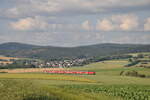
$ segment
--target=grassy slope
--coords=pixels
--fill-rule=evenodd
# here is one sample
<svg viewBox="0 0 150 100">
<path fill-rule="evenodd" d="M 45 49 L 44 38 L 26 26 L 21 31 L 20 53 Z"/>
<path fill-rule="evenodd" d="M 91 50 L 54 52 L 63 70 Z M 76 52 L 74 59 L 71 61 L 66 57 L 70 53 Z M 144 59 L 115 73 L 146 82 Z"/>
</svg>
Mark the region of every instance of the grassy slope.
<svg viewBox="0 0 150 100">
<path fill-rule="evenodd" d="M 91 64 L 81 68 L 77 67 L 76 68 L 72 68 L 72 70 L 83 70 L 96 71 L 96 76 L 84 76 L 98 81 L 101 83 L 110 85 L 115 84 L 131 84 L 146 85 L 150 85 L 150 79 L 146 78 L 129 77 L 125 76 L 121 76 L 119 75 L 121 71 L 130 70 L 134 70 L 147 75 L 150 75 L 150 69 L 142 68 L 138 68 L 134 67 L 128 68 L 122 67 L 128 63 L 128 61 L 126 60 L 112 60 L 110 61 L 100 62 Z"/>
</svg>

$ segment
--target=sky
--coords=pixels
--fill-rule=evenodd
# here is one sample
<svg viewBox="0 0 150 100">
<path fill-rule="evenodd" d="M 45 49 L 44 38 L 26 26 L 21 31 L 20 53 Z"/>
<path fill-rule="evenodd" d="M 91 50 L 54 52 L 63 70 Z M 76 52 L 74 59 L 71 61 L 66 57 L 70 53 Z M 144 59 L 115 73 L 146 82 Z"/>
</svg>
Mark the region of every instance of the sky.
<svg viewBox="0 0 150 100">
<path fill-rule="evenodd" d="M 17 42 L 30 44 L 41 45 L 61 46 L 70 47 L 75 46 L 96 44 L 103 43 L 107 43 L 140 44 L 150 44 L 150 0 L 0 0 L 0 43 L 13 42 Z"/>
</svg>

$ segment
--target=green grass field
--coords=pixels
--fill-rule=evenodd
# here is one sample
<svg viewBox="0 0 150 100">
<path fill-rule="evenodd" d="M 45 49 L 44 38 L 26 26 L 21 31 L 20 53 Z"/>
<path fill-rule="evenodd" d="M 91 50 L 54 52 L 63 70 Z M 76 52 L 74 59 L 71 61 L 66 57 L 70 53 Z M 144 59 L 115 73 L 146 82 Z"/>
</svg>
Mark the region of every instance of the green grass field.
<svg viewBox="0 0 150 100">
<path fill-rule="evenodd" d="M 0 74 L 0 78 L 3 79 L 33 79 L 48 80 L 60 80 L 64 81 L 62 80 L 67 81 L 72 81 L 83 82 L 94 83 L 97 81 L 90 79 L 86 78 L 82 76 L 68 75 L 58 75 L 54 74 L 56 75 L 46 74 L 42 74 L 38 73 L 40 74 L 37 73 L 33 74 L 34 73 L 29 73 L 15 74 L 5 73 L 7 74 Z"/>
<path fill-rule="evenodd" d="M 1 99 L 0 100 L 150 100 L 150 78 L 144 78 L 128 76 L 120 76 L 120 72 L 123 71 L 134 71 L 132 70 L 139 72 L 140 74 L 144 74 L 148 76 L 150 75 L 150 69 L 148 68 L 132 67 L 128 68 L 123 66 L 129 63 L 128 60 L 110 60 L 108 61 L 107 61 L 95 63 L 90 64 L 83 67 L 76 67 L 68 69 L 66 70 L 78 70 L 95 71 L 97 75 L 58 75 L 54 74 L 34 73 L 23 73 L 19 74 L 1 73 L 0 76 L 0 95 Z"/>
</svg>

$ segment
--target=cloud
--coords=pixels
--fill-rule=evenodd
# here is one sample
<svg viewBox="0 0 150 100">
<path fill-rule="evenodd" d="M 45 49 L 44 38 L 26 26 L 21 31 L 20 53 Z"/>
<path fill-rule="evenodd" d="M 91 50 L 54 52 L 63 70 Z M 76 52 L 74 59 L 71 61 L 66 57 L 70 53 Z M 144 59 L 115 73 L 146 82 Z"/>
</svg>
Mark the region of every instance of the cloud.
<svg viewBox="0 0 150 100">
<path fill-rule="evenodd" d="M 77 31 L 81 30 L 81 26 L 80 24 L 66 23 L 62 23 L 58 21 L 54 21 L 53 19 L 48 19 L 48 17 L 34 16 L 36 17 L 29 17 L 20 19 L 16 21 L 10 22 L 9 25 L 12 29 L 22 31 L 33 31 L 37 32 L 41 31 L 46 32 L 56 32 L 54 31 L 61 32 L 66 32 Z M 82 24 L 82 25 L 85 30 L 89 30 L 91 29 L 90 22 L 86 21 Z"/>
<path fill-rule="evenodd" d="M 122 30 L 127 31 L 133 30 L 137 28 L 139 24 L 138 19 L 139 18 L 135 15 L 131 14 L 125 14 L 121 15 L 113 15 L 112 18 L 111 18 L 114 23 L 118 24 L 118 28 Z"/>
<path fill-rule="evenodd" d="M 92 26 L 90 22 L 87 20 L 83 22 L 82 25 L 81 25 L 84 30 L 88 31 L 92 30 Z"/>
<path fill-rule="evenodd" d="M 102 31 L 100 30 L 105 31 L 110 31 L 114 29 L 114 27 L 112 23 L 112 22 L 107 19 L 103 19 L 102 21 L 98 20 L 97 22 L 96 29 Z"/>
<path fill-rule="evenodd" d="M 3 12 L 8 16 L 12 16 L 16 17 L 21 16 L 34 16 L 37 14 L 41 13 L 51 15 L 61 15 L 59 14 L 68 15 L 72 15 L 87 14 L 96 13 L 107 12 L 118 11 L 121 9 L 122 11 L 125 10 L 131 11 L 131 9 L 134 10 L 140 10 L 137 8 L 141 8 L 141 10 L 149 8 L 150 10 L 150 0 L 139 0 L 135 2 L 134 0 L 123 0 L 125 1 L 119 0 L 104 0 L 106 1 L 100 0 L 20 0 L 13 0 L 16 1 L 16 5 L 15 5 L 12 7 L 5 10 L 7 12 Z M 6 0 L 8 1 L 10 0 Z"/>
<path fill-rule="evenodd" d="M 0 0 L 0 26 L 1 30 L 0 35 L 0 41 L 6 41 L 2 35 L 5 35 L 5 38 L 7 38 L 7 41 L 23 41 L 28 43 L 47 44 L 52 44 L 61 45 L 65 43 L 68 45 L 76 45 L 96 43 L 108 42 L 110 41 L 120 43 L 135 43 L 135 41 L 143 43 L 150 43 L 149 35 L 142 38 L 141 37 L 149 32 L 145 32 L 150 30 L 150 18 L 148 18 L 150 15 L 149 13 L 150 9 L 150 0 L 137 0 L 136 2 L 133 0 Z"/>
<path fill-rule="evenodd" d="M 147 17 L 146 23 L 144 25 L 144 30 L 146 31 L 150 31 L 150 16 L 148 19 Z"/>
<path fill-rule="evenodd" d="M 98 20 L 96 25 L 96 29 L 100 31 L 126 31 L 137 30 L 139 24 L 138 17 L 136 15 L 130 14 L 122 14 L 118 15 L 112 15 L 112 16 L 108 18 L 104 18 L 103 20 Z"/>
<path fill-rule="evenodd" d="M 16 22 L 11 22 L 10 24 L 13 29 L 18 30 L 35 30 L 33 29 L 43 30 L 47 28 L 48 27 L 48 23 L 44 21 L 38 17 L 32 18 L 28 17 L 28 18 L 21 19 Z"/>
<path fill-rule="evenodd" d="M 137 15 L 131 14 L 119 14 L 117 15 L 113 15 L 106 18 L 100 19 L 98 19 L 95 26 L 88 20 L 84 20 L 80 25 L 80 22 L 76 23 L 69 22 L 65 23 L 64 22 L 62 23 L 60 19 L 60 22 L 55 20 L 58 20 L 56 19 L 53 20 L 46 17 L 37 16 L 33 17 L 29 17 L 20 19 L 15 22 L 11 22 L 10 25 L 13 29 L 18 30 L 26 31 L 27 30 L 33 30 L 54 31 L 61 31 L 66 32 L 77 31 L 75 32 L 83 30 L 88 31 L 135 31 L 139 30 L 139 21 Z M 148 19 L 146 24 L 145 22 L 145 30 L 147 29 L 148 30 L 146 27 L 148 27 Z"/>
</svg>

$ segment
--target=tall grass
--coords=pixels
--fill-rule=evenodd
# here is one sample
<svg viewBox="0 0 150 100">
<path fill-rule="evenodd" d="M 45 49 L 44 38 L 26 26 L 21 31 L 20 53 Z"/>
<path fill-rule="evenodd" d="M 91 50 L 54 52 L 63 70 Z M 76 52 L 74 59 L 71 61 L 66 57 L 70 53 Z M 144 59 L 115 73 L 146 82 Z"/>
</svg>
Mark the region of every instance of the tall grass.
<svg viewBox="0 0 150 100">
<path fill-rule="evenodd" d="M 1 78 L 0 83 L 0 100 L 117 100 L 116 97 L 107 96 L 103 94 L 92 93 L 88 93 L 83 91 L 76 91 L 73 89 L 69 89 L 56 86 L 51 86 L 47 85 L 43 86 L 40 84 L 32 82 L 34 81 L 28 80 L 19 80 L 21 79 L 16 80 L 12 79 L 8 80 L 4 79 L 3 81 Z M 119 98 L 118 100 L 120 100 Z"/>
</svg>

